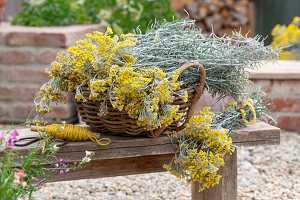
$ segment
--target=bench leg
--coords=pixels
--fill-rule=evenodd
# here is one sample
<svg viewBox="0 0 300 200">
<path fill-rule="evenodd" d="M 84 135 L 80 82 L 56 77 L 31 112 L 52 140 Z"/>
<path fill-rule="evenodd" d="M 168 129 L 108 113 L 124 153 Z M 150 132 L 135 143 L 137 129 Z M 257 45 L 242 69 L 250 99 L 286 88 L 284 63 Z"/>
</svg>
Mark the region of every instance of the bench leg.
<svg viewBox="0 0 300 200">
<path fill-rule="evenodd" d="M 231 155 L 226 155 L 225 160 L 225 166 L 220 168 L 220 175 L 222 175 L 222 177 L 219 184 L 204 190 L 205 191 L 199 192 L 199 184 L 197 183 L 192 183 L 191 190 L 192 196 L 192 200 L 236 200 L 237 198 L 237 151 L 236 151 Z"/>
</svg>

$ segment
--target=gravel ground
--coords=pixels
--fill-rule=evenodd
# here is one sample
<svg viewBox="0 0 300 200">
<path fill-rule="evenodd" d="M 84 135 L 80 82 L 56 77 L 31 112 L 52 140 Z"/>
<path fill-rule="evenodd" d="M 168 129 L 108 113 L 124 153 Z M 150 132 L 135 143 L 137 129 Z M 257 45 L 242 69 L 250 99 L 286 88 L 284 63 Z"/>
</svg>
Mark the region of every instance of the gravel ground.
<svg viewBox="0 0 300 200">
<path fill-rule="evenodd" d="M 281 144 L 278 146 L 269 146 L 249 147 L 239 150 L 238 155 L 238 200 L 250 200 L 291 199 L 300 200 L 300 134 L 289 132 L 283 132 L 281 135 Z M 186 184 L 184 180 L 180 180 L 174 177 L 167 172 L 156 173 L 141 175 L 135 175 L 119 177 L 73 181 L 46 184 L 40 191 L 34 194 L 35 199 L 41 200 L 48 199 L 54 199 L 75 200 L 83 199 L 92 200 L 96 199 L 103 200 L 116 200 L 139 199 L 150 200 L 162 199 L 166 200 L 171 199 L 180 199 L 178 200 L 190 199 L 190 186 Z"/>
</svg>

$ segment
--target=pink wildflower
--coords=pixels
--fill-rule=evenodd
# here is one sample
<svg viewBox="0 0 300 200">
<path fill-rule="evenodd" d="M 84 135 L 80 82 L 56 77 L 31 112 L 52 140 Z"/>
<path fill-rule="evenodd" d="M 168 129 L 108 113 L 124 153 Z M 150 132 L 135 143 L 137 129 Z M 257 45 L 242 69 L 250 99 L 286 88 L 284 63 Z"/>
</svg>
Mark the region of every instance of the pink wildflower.
<svg viewBox="0 0 300 200">
<path fill-rule="evenodd" d="M 18 135 L 19 137 L 19 135 L 16 130 L 17 129 L 15 129 L 11 132 L 10 137 L 11 135 L 14 140 L 18 140 L 17 137 Z"/>
<path fill-rule="evenodd" d="M 26 187 L 28 185 L 27 182 L 22 180 L 20 184 L 22 187 Z"/>
<path fill-rule="evenodd" d="M 0 136 L 0 139 L 3 140 L 4 140 L 5 132 L 3 131 Z"/>
<path fill-rule="evenodd" d="M 8 141 L 8 146 L 12 146 L 10 147 L 14 146 L 13 138 L 11 136 Z"/>
<path fill-rule="evenodd" d="M 27 197 L 23 198 L 21 197 L 19 197 L 15 200 L 28 200 L 28 198 Z"/>
<path fill-rule="evenodd" d="M 23 187 L 26 187 L 27 186 L 27 182 L 26 182 L 22 179 L 27 176 L 24 172 L 24 170 L 19 170 L 19 171 L 14 173 L 14 176 L 15 180 L 14 178 L 13 183 L 20 185 Z"/>
</svg>

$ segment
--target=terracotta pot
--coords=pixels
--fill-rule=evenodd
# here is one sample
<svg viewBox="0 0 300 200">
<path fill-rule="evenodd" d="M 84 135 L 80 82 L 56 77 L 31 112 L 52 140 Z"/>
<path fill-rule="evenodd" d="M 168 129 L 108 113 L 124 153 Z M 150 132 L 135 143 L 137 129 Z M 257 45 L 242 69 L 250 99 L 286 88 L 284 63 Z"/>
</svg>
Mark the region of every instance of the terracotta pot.
<svg viewBox="0 0 300 200">
<path fill-rule="evenodd" d="M 0 0 L 0 25 L 2 21 L 2 11 L 6 3 L 6 0 Z"/>
</svg>

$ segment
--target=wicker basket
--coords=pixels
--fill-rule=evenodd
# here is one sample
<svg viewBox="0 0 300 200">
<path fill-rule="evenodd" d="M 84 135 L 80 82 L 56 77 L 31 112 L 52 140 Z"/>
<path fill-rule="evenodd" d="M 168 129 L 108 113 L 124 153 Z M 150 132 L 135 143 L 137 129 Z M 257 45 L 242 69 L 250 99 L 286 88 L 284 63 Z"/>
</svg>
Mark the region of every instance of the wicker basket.
<svg viewBox="0 0 300 200">
<path fill-rule="evenodd" d="M 173 122 L 170 126 L 166 127 L 165 124 L 158 129 L 153 131 L 145 131 L 143 127 L 138 126 L 136 120 L 129 117 L 125 111 L 119 111 L 113 108 L 109 102 L 107 106 L 108 108 L 108 113 L 104 116 L 97 116 L 101 103 L 92 101 L 81 102 L 74 100 L 78 111 L 82 119 L 86 124 L 99 131 L 115 135 L 144 135 L 148 137 L 155 138 L 161 134 L 167 128 L 172 131 L 175 130 L 179 130 L 183 129 L 185 124 L 190 118 L 193 114 L 197 103 L 201 96 L 203 89 L 205 81 L 205 72 L 203 66 L 196 62 L 194 63 L 189 63 L 182 65 L 179 69 L 180 74 L 187 69 L 192 67 L 199 69 L 200 73 L 200 82 L 199 86 L 192 86 L 181 89 L 182 90 L 187 90 L 188 94 L 188 101 L 185 103 L 179 96 L 175 96 L 174 100 L 173 105 L 180 105 L 179 113 L 184 113 L 182 118 L 177 121 Z M 83 88 L 83 96 L 88 97 L 90 92 L 87 88 Z M 73 97 L 75 94 L 73 91 Z"/>
</svg>

